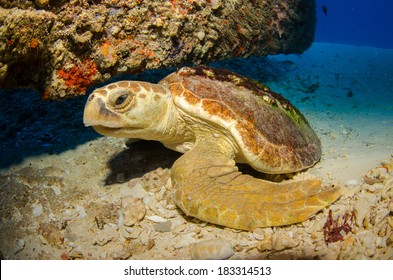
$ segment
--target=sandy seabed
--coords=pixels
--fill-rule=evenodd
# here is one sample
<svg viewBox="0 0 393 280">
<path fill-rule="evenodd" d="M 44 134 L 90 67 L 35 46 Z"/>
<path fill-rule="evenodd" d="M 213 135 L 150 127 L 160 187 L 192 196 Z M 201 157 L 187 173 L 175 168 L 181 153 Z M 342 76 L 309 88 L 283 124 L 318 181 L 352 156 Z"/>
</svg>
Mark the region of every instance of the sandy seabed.
<svg viewBox="0 0 393 280">
<path fill-rule="evenodd" d="M 393 259 L 393 50 L 317 43 L 302 55 L 275 56 L 264 58 L 236 59 L 211 64 L 217 67 L 224 67 L 264 83 L 290 100 L 305 115 L 321 139 L 323 147 L 322 160 L 309 170 L 297 174 L 295 178 L 320 177 L 326 186 L 343 185 L 344 192 L 340 199 L 305 222 L 289 226 L 258 229 L 252 232 L 235 230 L 205 223 L 186 216 L 172 203 L 169 176 L 170 167 L 181 154 L 165 149 L 160 143 L 143 141 L 130 143 L 122 139 L 101 137 L 82 124 L 83 107 L 86 97 L 60 102 L 41 102 L 37 93 L 25 90 L 0 92 L 1 157 L 0 162 L 0 259 L 189 259 L 193 258 L 244 259 Z M 156 82 L 171 71 L 150 71 L 133 78 Z"/>
</svg>

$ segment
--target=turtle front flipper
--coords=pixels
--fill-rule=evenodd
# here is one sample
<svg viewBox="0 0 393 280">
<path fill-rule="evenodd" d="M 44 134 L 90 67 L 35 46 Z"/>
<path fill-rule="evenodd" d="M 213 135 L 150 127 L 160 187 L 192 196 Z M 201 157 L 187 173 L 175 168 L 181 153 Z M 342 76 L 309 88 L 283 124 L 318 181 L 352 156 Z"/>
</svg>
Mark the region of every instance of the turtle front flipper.
<svg viewBox="0 0 393 280">
<path fill-rule="evenodd" d="M 225 150 L 221 148 L 220 143 L 215 141 L 200 141 L 195 147 L 177 160 L 173 166 L 171 177 L 174 190 L 174 198 L 176 203 L 186 214 L 211 223 L 238 229 L 251 230 L 260 227 L 279 226 L 302 222 L 337 199 L 341 193 L 341 187 L 333 187 L 327 190 L 321 190 L 321 181 L 317 179 L 309 179 L 301 181 L 290 181 L 279 183 L 275 183 L 255 178 L 249 175 L 242 174 L 235 165 L 235 162 L 227 157 Z"/>
</svg>

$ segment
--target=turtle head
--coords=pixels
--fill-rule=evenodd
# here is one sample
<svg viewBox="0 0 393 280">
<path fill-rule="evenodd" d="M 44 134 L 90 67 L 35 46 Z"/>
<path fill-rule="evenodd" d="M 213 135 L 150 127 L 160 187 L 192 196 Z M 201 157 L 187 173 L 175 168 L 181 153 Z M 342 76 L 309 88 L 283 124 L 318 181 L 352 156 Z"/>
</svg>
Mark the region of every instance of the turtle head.
<svg viewBox="0 0 393 280">
<path fill-rule="evenodd" d="M 84 111 L 84 125 L 91 126 L 99 133 L 108 136 L 127 138 L 133 138 L 152 139 L 156 138 L 153 134 L 157 134 L 161 128 L 163 121 L 167 115 L 171 96 L 166 87 L 162 85 L 136 81 L 121 81 L 99 88 L 92 92 L 88 98 Z"/>
</svg>

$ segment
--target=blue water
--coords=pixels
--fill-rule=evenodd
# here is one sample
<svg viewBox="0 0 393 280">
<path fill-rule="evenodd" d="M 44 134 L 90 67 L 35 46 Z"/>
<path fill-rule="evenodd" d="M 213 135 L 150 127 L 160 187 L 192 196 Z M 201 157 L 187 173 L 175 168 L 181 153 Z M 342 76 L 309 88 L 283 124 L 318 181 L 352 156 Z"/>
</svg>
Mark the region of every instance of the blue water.
<svg viewBox="0 0 393 280">
<path fill-rule="evenodd" d="M 362 46 L 369 46 L 383 48 L 393 48 L 393 0 L 317 0 L 317 24 L 315 42 L 325 42 L 347 44 Z M 323 14 L 322 7 L 324 4 L 328 10 L 327 15 Z"/>
</svg>

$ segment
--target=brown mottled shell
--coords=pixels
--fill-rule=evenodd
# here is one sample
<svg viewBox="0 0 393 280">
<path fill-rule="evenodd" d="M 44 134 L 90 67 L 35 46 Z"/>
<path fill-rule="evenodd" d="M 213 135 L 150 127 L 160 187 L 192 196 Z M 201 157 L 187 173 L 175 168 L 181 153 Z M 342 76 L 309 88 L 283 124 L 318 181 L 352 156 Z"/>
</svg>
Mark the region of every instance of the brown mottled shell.
<svg viewBox="0 0 393 280">
<path fill-rule="evenodd" d="M 311 166 L 319 160 L 321 155 L 321 148 L 320 141 L 302 114 L 287 100 L 264 85 L 224 69 L 216 69 L 203 66 L 185 67 L 163 79 L 160 83 L 167 85 L 172 93 L 175 104 L 184 112 L 192 116 L 206 121 L 229 131 L 237 145 L 240 154 L 235 156 L 242 161 L 246 161 L 257 170 L 268 173 L 285 173 L 298 171 Z"/>
</svg>

